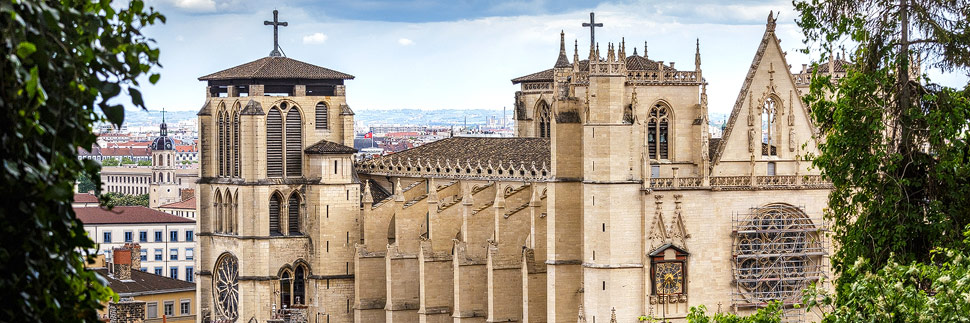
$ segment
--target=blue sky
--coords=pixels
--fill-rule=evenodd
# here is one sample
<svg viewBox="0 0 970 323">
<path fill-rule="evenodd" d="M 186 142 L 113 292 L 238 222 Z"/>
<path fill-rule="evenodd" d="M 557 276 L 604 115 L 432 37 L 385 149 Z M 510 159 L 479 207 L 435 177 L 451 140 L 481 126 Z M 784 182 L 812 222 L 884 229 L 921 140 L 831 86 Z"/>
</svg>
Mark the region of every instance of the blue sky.
<svg viewBox="0 0 970 323">
<path fill-rule="evenodd" d="M 263 25 L 263 20 L 272 20 L 272 9 L 280 10 L 280 20 L 290 24 L 280 28 L 280 45 L 288 57 L 355 75 L 356 79 L 347 82 L 348 102 L 353 109 L 419 108 L 424 109 L 459 108 L 499 109 L 512 106 L 515 89 L 510 79 L 552 67 L 557 57 L 560 30 L 565 31 L 571 59 L 573 40 L 579 40 L 580 57 L 588 57 L 589 30 L 580 26 L 594 10 L 598 21 L 606 25 L 595 33 L 602 46 L 625 38 L 629 54 L 635 46 L 642 55 L 644 41 L 649 42 L 649 58 L 677 63 L 677 67 L 693 69 L 695 39 L 700 38 L 702 59 L 712 112 L 729 113 L 764 30 L 768 11 L 781 12 L 777 32 L 795 70 L 810 58 L 795 51 L 804 47 L 790 0 L 757 0 L 726 3 L 708 0 L 672 2 L 648 1 L 594 1 L 548 0 L 518 1 L 440 0 L 391 1 L 387 0 L 338 1 L 152 0 L 148 3 L 167 16 L 168 23 L 147 28 L 145 33 L 156 40 L 161 48 L 162 78 L 156 86 L 146 84 L 143 89 L 149 109 L 196 110 L 204 103 L 204 84 L 197 77 L 264 57 L 272 50 L 272 27 Z M 966 84 L 966 76 L 937 77 L 945 83 Z"/>
</svg>

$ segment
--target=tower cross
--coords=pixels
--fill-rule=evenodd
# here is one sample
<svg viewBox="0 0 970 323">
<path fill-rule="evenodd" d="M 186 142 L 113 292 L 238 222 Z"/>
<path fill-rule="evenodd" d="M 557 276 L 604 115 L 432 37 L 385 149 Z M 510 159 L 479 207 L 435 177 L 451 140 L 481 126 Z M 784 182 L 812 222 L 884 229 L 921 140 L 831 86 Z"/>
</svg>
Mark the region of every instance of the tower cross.
<svg viewBox="0 0 970 323">
<path fill-rule="evenodd" d="M 590 39 L 591 43 L 591 47 L 592 49 L 595 44 L 595 27 L 603 27 L 603 23 L 596 23 L 595 21 L 595 17 L 593 12 L 591 12 L 590 15 L 590 22 L 588 23 L 583 23 L 582 26 L 585 27 L 589 27 L 590 29 L 591 37 Z"/>
<path fill-rule="evenodd" d="M 278 38 L 278 26 L 288 26 L 288 22 L 280 22 L 278 19 L 278 10 L 273 10 L 273 21 L 264 21 L 264 25 L 272 25 L 274 29 L 274 48 L 270 55 L 270 56 L 277 57 L 283 56 L 279 49 Z"/>
</svg>

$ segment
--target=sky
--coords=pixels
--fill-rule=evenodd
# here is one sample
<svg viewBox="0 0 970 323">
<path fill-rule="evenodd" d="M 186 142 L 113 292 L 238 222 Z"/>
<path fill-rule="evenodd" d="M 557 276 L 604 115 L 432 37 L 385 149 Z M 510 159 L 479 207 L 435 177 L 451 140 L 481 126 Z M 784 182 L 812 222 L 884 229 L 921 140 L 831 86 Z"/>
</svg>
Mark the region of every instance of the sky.
<svg viewBox="0 0 970 323">
<path fill-rule="evenodd" d="M 641 56 L 647 41 L 650 59 L 676 63 L 676 68 L 693 70 L 695 43 L 699 38 L 703 73 L 708 83 L 709 107 L 712 113 L 729 113 L 762 37 L 769 11 L 779 16 L 776 32 L 794 70 L 800 70 L 802 63 L 810 63 L 810 57 L 797 51 L 805 46 L 790 0 L 757 0 L 722 2 L 710 0 L 674 1 L 598 1 L 548 0 L 515 1 L 451 0 L 260 1 L 244 0 L 148 0 L 148 4 L 167 16 L 167 23 L 146 28 L 144 32 L 160 46 L 161 78 L 157 85 L 142 82 L 147 107 L 152 110 L 198 110 L 205 101 L 205 85 L 198 77 L 268 56 L 273 47 L 273 28 L 262 23 L 272 19 L 272 10 L 279 9 L 279 19 L 289 24 L 280 28 L 280 46 L 287 57 L 354 75 L 355 79 L 346 81 L 348 104 L 355 110 L 410 108 L 427 109 L 512 109 L 516 87 L 509 81 L 513 78 L 552 68 L 558 55 L 560 30 L 565 32 L 568 56 L 572 60 L 574 40 L 579 42 L 579 57 L 587 58 L 590 39 L 589 29 L 581 26 L 593 11 L 604 27 L 596 29 L 596 39 L 604 51 L 607 43 L 625 40 L 629 56 L 635 46 Z M 966 75 L 930 76 L 944 84 L 967 84 Z"/>
</svg>

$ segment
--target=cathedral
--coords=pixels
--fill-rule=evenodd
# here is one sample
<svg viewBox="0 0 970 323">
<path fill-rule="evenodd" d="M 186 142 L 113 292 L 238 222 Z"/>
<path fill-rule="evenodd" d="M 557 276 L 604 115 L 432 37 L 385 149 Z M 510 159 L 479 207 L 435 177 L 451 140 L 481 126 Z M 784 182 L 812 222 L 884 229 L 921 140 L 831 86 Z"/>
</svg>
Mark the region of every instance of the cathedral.
<svg viewBox="0 0 970 323">
<path fill-rule="evenodd" d="M 198 308 L 200 322 L 637 322 L 648 317 L 683 322 L 691 306 L 706 305 L 710 311 L 748 314 L 774 300 L 784 303 L 786 321 L 810 321 L 816 318 L 796 308 L 802 288 L 827 276 L 829 252 L 822 215 L 831 187 L 805 157 L 817 152 L 817 133 L 801 96 L 813 71 L 793 74 L 775 32 L 775 18 L 769 15 L 761 41 L 757 48 L 721 138 L 711 138 L 699 42 L 695 44 L 695 64 L 685 70 L 628 47 L 624 41 L 599 46 L 592 42 L 582 61 L 576 42 L 570 59 L 563 33 L 552 68 L 513 79 L 517 138 L 449 138 L 390 155 L 357 162 L 353 156 L 353 112 L 347 104 L 345 83 L 355 76 L 284 57 L 275 49 L 268 57 L 201 77 L 207 83 L 205 104 L 198 113 L 200 132 Z M 831 57 L 817 72 L 842 76 L 842 62 Z"/>
</svg>

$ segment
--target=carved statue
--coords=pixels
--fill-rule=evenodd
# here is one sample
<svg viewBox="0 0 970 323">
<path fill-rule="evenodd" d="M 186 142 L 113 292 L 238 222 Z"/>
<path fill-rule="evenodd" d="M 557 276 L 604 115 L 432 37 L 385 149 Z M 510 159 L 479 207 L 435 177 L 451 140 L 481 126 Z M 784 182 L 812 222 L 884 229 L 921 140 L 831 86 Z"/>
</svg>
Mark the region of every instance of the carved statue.
<svg viewBox="0 0 970 323">
<path fill-rule="evenodd" d="M 794 152 L 796 147 L 795 146 L 795 133 L 794 128 L 789 128 L 789 143 L 788 141 L 790 151 Z"/>
<path fill-rule="evenodd" d="M 749 128 L 748 135 L 748 148 L 749 152 L 754 152 L 754 150 L 756 135 L 755 131 L 753 128 Z"/>
<path fill-rule="evenodd" d="M 708 161 L 709 159 L 709 140 L 706 135 L 702 137 L 704 137 L 702 142 L 701 153 L 702 161 Z"/>
</svg>

